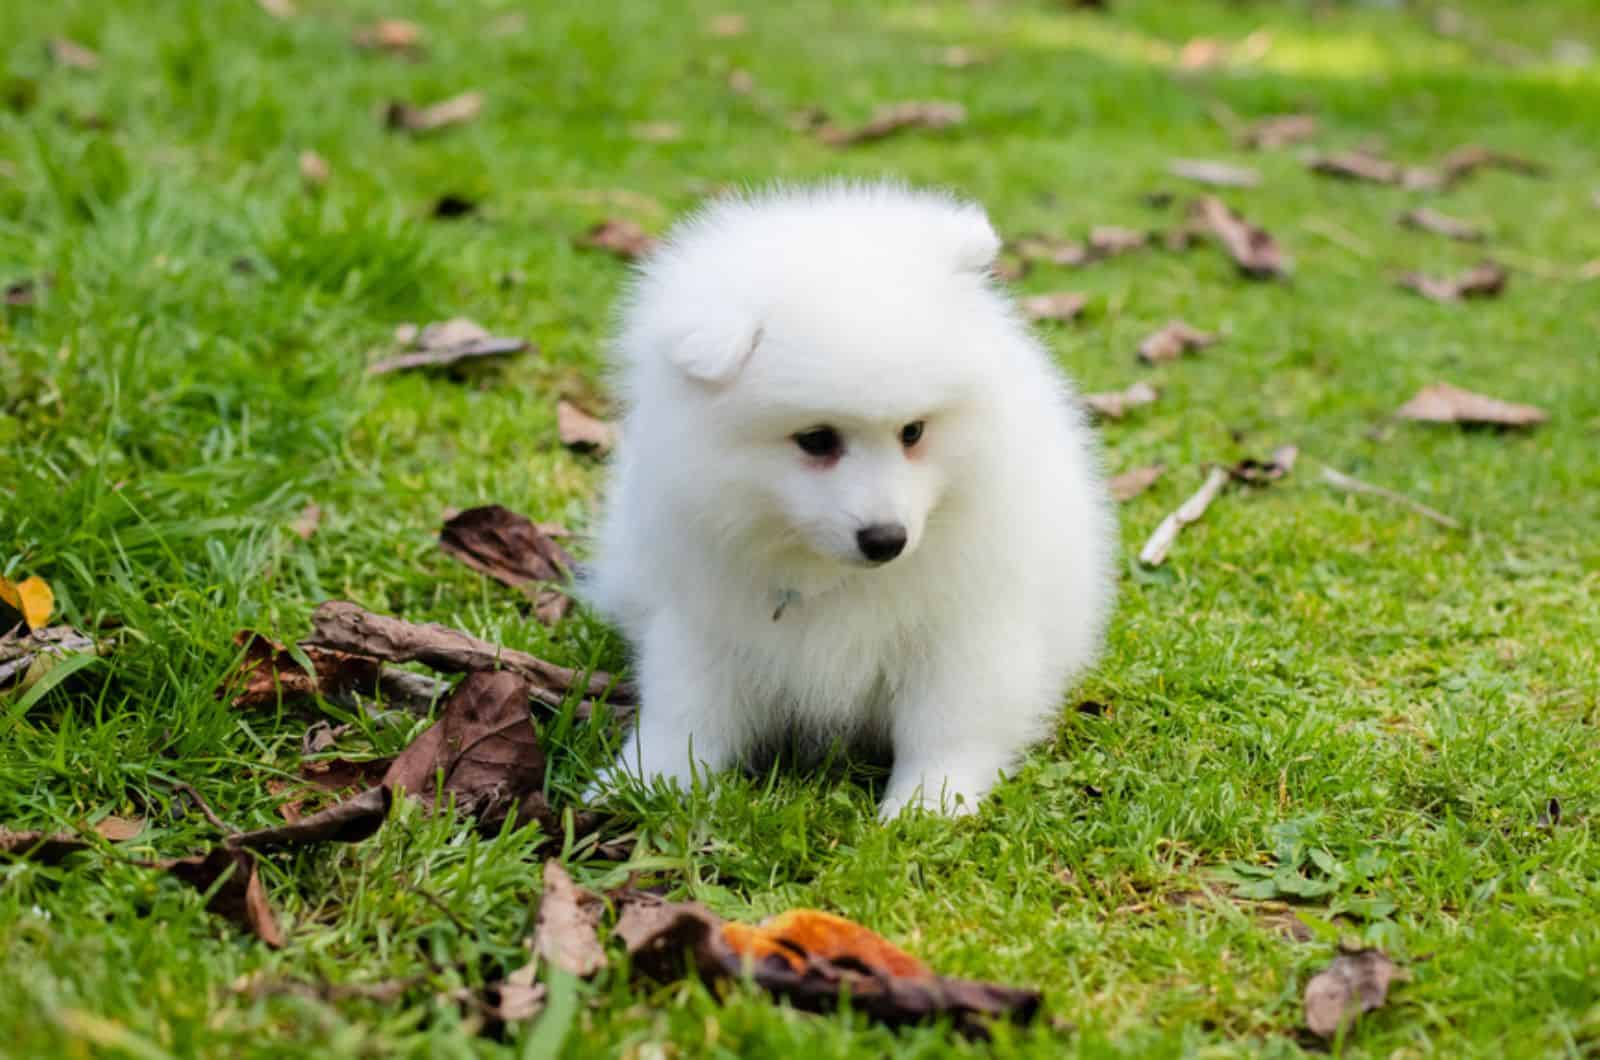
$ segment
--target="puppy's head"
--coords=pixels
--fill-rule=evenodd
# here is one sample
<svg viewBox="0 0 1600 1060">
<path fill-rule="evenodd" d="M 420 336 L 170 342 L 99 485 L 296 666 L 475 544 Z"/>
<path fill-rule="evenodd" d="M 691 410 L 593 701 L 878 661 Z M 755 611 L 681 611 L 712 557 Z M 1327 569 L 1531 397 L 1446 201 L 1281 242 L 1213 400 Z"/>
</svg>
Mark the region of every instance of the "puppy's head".
<svg viewBox="0 0 1600 1060">
<path fill-rule="evenodd" d="M 766 564 L 838 571 L 907 561 L 969 466 L 985 392 L 985 350 L 1011 321 L 984 279 L 999 242 L 980 210 L 941 198 L 870 186 L 745 200 L 717 207 L 674 237 L 665 253 L 648 265 L 628 314 L 622 348 L 631 356 L 621 380 L 638 444 L 674 449 L 683 461 L 664 488 L 692 498 L 692 507 L 728 540 L 762 550 Z"/>
</svg>

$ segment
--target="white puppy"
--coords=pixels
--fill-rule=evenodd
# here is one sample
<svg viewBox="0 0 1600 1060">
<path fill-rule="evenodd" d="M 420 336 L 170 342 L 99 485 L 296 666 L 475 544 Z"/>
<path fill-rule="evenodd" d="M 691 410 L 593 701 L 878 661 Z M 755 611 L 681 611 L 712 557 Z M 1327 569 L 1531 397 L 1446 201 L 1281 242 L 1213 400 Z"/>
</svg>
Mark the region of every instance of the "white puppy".
<svg viewBox="0 0 1600 1060">
<path fill-rule="evenodd" d="M 762 743 L 789 731 L 889 742 L 895 758 L 881 813 L 887 819 L 909 805 L 968 812 L 1029 744 L 1049 732 L 1068 685 L 1095 657 L 1113 598 L 1113 520 L 1092 437 L 1064 379 L 989 276 L 1000 243 L 980 207 L 890 185 L 831 185 L 721 201 L 680 226 L 642 268 L 625 305 L 617 346 L 616 385 L 625 408 L 618 456 L 586 593 L 635 645 L 642 704 L 639 725 L 615 770 L 680 782 L 733 765 Z"/>
</svg>

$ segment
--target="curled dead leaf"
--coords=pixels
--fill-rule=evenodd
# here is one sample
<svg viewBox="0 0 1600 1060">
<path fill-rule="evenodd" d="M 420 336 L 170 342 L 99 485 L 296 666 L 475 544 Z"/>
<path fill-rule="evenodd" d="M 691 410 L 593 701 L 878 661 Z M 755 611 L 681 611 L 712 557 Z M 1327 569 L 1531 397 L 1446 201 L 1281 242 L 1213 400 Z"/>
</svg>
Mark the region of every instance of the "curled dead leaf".
<svg viewBox="0 0 1600 1060">
<path fill-rule="evenodd" d="M 19 615 L 30 631 L 40 630 L 44 627 L 54 609 L 54 592 L 42 577 L 31 576 L 16 583 L 0 575 L 0 602 L 6 605 Z M 9 627 L 4 611 L 0 609 L 0 635 L 4 635 Z"/>
<path fill-rule="evenodd" d="M 86 46 L 64 37 L 53 37 L 47 43 L 47 50 L 52 61 L 57 65 L 62 67 L 87 71 L 97 70 L 101 63 L 100 56 Z"/>
<path fill-rule="evenodd" d="M 1298 446 L 1286 445 L 1276 449 L 1265 461 L 1247 457 L 1228 469 L 1230 476 L 1236 481 L 1251 485 L 1265 485 L 1280 480 L 1292 472 L 1299 455 Z"/>
<path fill-rule="evenodd" d="M 300 152 L 297 162 L 299 175 L 307 188 L 317 189 L 326 185 L 331 177 L 331 166 L 319 153 L 308 149 Z"/>
<path fill-rule="evenodd" d="M 99 648 L 93 639 L 70 627 L 56 626 L 36 630 L 21 636 L 0 627 L 0 691 L 14 686 L 27 688 L 43 677 L 50 669 L 73 656 L 98 654 Z"/>
<path fill-rule="evenodd" d="M 959 103 L 937 101 L 895 103 L 878 107 L 867 122 L 853 128 L 842 128 L 831 124 L 824 124 L 815 132 L 819 140 L 831 146 L 847 146 L 880 140 L 907 129 L 941 130 L 962 124 L 966 121 L 966 109 Z"/>
<path fill-rule="evenodd" d="M 352 35 L 352 43 L 358 48 L 383 51 L 412 58 L 419 57 L 423 50 L 423 32 L 421 26 L 414 22 L 402 19 L 384 18 L 370 25 L 358 28 Z"/>
<path fill-rule="evenodd" d="M 1149 382 L 1139 381 L 1122 390 L 1083 394 L 1080 401 L 1096 415 L 1106 419 L 1121 419 L 1130 409 L 1150 404 L 1158 400 L 1159 392 Z"/>
<path fill-rule="evenodd" d="M 1373 948 L 1345 951 L 1307 983 L 1304 995 L 1304 1008 L 1307 1027 L 1321 1038 L 1332 1038 L 1362 1015 L 1385 1005 L 1390 984 L 1405 977 L 1404 972 L 1381 950 Z"/>
<path fill-rule="evenodd" d="M 634 260 L 648 254 L 655 249 L 658 241 L 634 222 L 624 219 L 612 218 L 601 222 L 589 229 L 577 242 L 579 246 L 607 251 L 625 260 Z"/>
<path fill-rule="evenodd" d="M 574 565 L 570 555 L 534 522 L 497 504 L 464 511 L 447 520 L 440 532 L 441 548 L 470 567 L 514 588 L 530 587 L 531 583 L 565 582 Z M 541 622 L 552 624 L 562 618 L 570 607 L 570 596 L 546 586 L 529 588 L 535 600 L 535 611 Z"/>
<path fill-rule="evenodd" d="M 1087 295 L 1075 292 L 1055 292 L 1055 293 L 1036 295 L 1023 298 L 1020 304 L 1025 316 L 1032 321 L 1072 322 L 1080 316 L 1088 301 Z"/>
<path fill-rule="evenodd" d="M 1108 489 L 1113 499 L 1119 503 L 1125 503 L 1144 493 L 1161 477 L 1165 470 L 1165 466 L 1158 463 L 1132 469 L 1112 477 L 1108 483 Z"/>
<path fill-rule="evenodd" d="M 1474 298 L 1496 297 L 1503 292 L 1509 280 L 1509 274 L 1504 267 L 1493 261 L 1484 261 L 1455 278 L 1430 277 L 1419 273 L 1407 273 L 1395 280 L 1398 286 L 1415 292 L 1432 301 L 1452 303 Z"/>
<path fill-rule="evenodd" d="M 1535 406 L 1504 401 L 1442 383 L 1427 385 L 1396 412 L 1398 418 L 1416 421 L 1523 428 L 1542 424 L 1549 419 L 1548 413 Z"/>
<path fill-rule="evenodd" d="M 608 962 L 598 935 L 598 925 L 605 906 L 600 896 L 577 885 L 558 861 L 548 860 L 544 867 L 544 886 L 532 939 L 533 953 L 557 968 L 576 976 L 586 978 L 605 968 Z"/>
<path fill-rule="evenodd" d="M 1209 347 L 1219 341 L 1220 336 L 1215 333 L 1201 331 L 1180 320 L 1173 320 L 1143 340 L 1138 347 L 1138 358 L 1149 365 L 1173 361 L 1184 354 Z"/>
<path fill-rule="evenodd" d="M 1315 116 L 1307 114 L 1288 114 L 1262 119 L 1247 127 L 1239 137 L 1240 144 L 1248 148 L 1269 149 L 1284 147 L 1314 137 L 1318 130 L 1318 122 Z"/>
<path fill-rule="evenodd" d="M 563 445 L 576 452 L 603 455 L 613 447 L 616 436 L 616 429 L 612 424 L 591 415 L 565 399 L 557 402 L 557 417 L 558 435 Z"/>
<path fill-rule="evenodd" d="M 1207 196 L 1195 202 L 1192 215 L 1207 225 L 1233 259 L 1242 273 L 1253 279 L 1287 278 L 1291 262 L 1272 236 L 1263 229 L 1249 222 L 1215 196 Z"/>
<path fill-rule="evenodd" d="M 207 908 L 255 934 L 264 943 L 273 949 L 281 948 L 285 941 L 275 913 L 260 881 L 257 860 L 249 850 L 227 845 L 216 846 L 206 854 L 160 862 L 155 865 L 200 892 L 211 892 Z"/>
<path fill-rule="evenodd" d="M 483 93 L 474 91 L 461 94 L 425 107 L 418 107 L 402 101 L 392 101 L 385 106 L 384 123 L 389 129 L 417 133 L 426 133 L 473 121 L 481 114 L 485 100 Z"/>
<path fill-rule="evenodd" d="M 1436 234 L 1460 241 L 1480 241 L 1485 237 L 1482 229 L 1468 222 L 1427 207 L 1420 207 L 1403 212 L 1398 218 L 1400 225 Z"/>
<path fill-rule="evenodd" d="M 495 336 L 470 319 L 458 317 L 424 326 L 413 337 L 407 331 L 401 341 L 413 347 L 409 350 L 373 363 L 366 370 L 369 377 L 407 370 L 448 368 L 486 358 L 502 357 L 527 351 L 531 346 L 525 339 Z"/>
</svg>

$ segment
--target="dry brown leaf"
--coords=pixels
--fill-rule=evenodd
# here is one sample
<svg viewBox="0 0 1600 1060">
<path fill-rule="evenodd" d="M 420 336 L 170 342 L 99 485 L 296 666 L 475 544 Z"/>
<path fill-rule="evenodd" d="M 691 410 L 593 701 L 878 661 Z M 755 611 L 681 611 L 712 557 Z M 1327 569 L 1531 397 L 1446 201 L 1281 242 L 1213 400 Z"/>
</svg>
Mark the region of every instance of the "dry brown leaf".
<svg viewBox="0 0 1600 1060">
<path fill-rule="evenodd" d="M 238 848 L 265 849 L 290 848 L 317 842 L 355 843 L 364 840 L 377 832 L 387 818 L 392 797 L 392 790 L 384 784 L 363 791 L 359 794 L 312 815 L 300 817 L 282 826 L 235 834 L 226 839 L 227 845 Z"/>
<path fill-rule="evenodd" d="M 1482 229 L 1468 222 L 1448 215 L 1428 207 L 1419 207 L 1407 211 L 1398 216 L 1399 223 L 1405 226 L 1462 241 L 1480 241 L 1485 237 Z"/>
<path fill-rule="evenodd" d="M 1328 967 L 1308 981 L 1304 995 L 1304 1008 L 1307 1028 L 1322 1038 L 1332 1038 L 1361 1015 L 1384 1006 L 1391 983 L 1405 978 L 1404 973 L 1383 951 L 1373 948 L 1343 951 Z"/>
<path fill-rule="evenodd" d="M 1182 529 L 1200 519 L 1230 479 L 1228 472 L 1221 468 L 1213 468 L 1202 486 L 1175 511 L 1167 516 L 1152 534 L 1139 553 L 1140 562 L 1149 566 L 1158 566 L 1163 563 Z"/>
<path fill-rule="evenodd" d="M 1234 480 L 1251 485 L 1265 485 L 1283 478 L 1292 472 L 1299 455 L 1298 446 L 1286 445 L 1277 449 L 1264 461 L 1253 458 L 1247 458 L 1229 468 L 1229 474 Z"/>
<path fill-rule="evenodd" d="M 1401 182 L 1403 170 L 1399 164 L 1363 151 L 1348 151 L 1315 156 L 1307 163 L 1312 172 L 1337 178 L 1387 184 L 1397 184 Z"/>
<path fill-rule="evenodd" d="M 828 123 L 817 129 L 816 134 L 822 142 L 831 146 L 847 146 L 879 140 L 910 128 L 941 130 L 962 124 L 966 121 L 966 109 L 959 103 L 936 101 L 894 103 L 878 107 L 868 121 L 854 128 L 842 128 Z"/>
<path fill-rule="evenodd" d="M 1258 187 L 1262 181 L 1259 171 L 1251 168 L 1218 161 L 1191 159 L 1179 159 L 1170 164 L 1169 171 L 1173 176 L 1212 186 L 1247 188 Z"/>
<path fill-rule="evenodd" d="M 296 6 L 291 0 L 258 0 L 258 5 L 263 12 L 277 19 L 284 20 L 295 17 L 298 13 Z"/>
<path fill-rule="evenodd" d="M 1173 320 L 1139 343 L 1138 358 L 1149 365 L 1177 360 L 1182 354 L 1206 348 L 1219 341 L 1220 336 L 1215 333 L 1201 331 L 1180 320 Z"/>
<path fill-rule="evenodd" d="M 1084 243 L 1040 235 L 1021 236 L 1012 244 L 1011 248 L 1023 264 L 1035 261 L 1040 261 L 1055 265 L 1072 267 L 1086 264 L 1093 259 L 1090 250 Z M 1005 276 L 1006 279 L 1020 279 L 1020 274 L 1016 276 Z"/>
<path fill-rule="evenodd" d="M 423 368 L 448 368 L 484 358 L 501 357 L 523 352 L 531 347 L 525 339 L 495 336 L 467 318 L 454 318 L 446 321 L 429 324 L 416 333 L 411 350 L 375 362 L 366 368 L 369 376 Z"/>
<path fill-rule="evenodd" d="M 474 91 L 456 96 L 426 107 L 417 107 L 402 101 L 390 101 L 384 112 L 385 125 L 390 129 L 421 133 L 429 132 L 473 121 L 481 114 L 485 100 L 483 93 Z"/>
<path fill-rule="evenodd" d="M 590 977 L 606 967 L 608 962 L 598 935 L 600 918 L 605 908 L 600 896 L 577 885 L 558 861 L 549 860 L 545 862 L 543 893 L 538 910 L 531 947 L 535 955 L 563 971 L 582 978 Z"/>
<path fill-rule="evenodd" d="M 342 695 L 359 693 L 370 694 L 379 688 L 379 660 L 360 655 L 311 647 L 304 650 L 315 671 L 307 674 L 288 650 L 273 640 L 253 631 L 245 630 L 235 634 L 234 643 L 243 649 L 242 659 L 234 672 L 214 691 L 217 699 L 229 699 L 233 707 L 239 709 L 271 709 L 281 701 L 318 696 L 331 699 Z"/>
<path fill-rule="evenodd" d="M 635 223 L 627 219 L 611 218 L 597 224 L 588 230 L 576 243 L 581 247 L 604 250 L 626 260 L 632 260 L 642 257 L 655 249 L 658 241 Z"/>
<path fill-rule="evenodd" d="M 440 532 L 440 544 L 444 551 L 476 570 L 514 588 L 528 588 L 535 603 L 535 614 L 544 624 L 552 624 L 564 617 L 571 604 L 570 597 L 558 589 L 529 583 L 565 582 L 574 563 L 565 550 L 530 520 L 497 504 L 466 510 L 447 520 Z"/>
<path fill-rule="evenodd" d="M 562 444 L 575 452 L 603 455 L 613 447 L 616 436 L 616 428 L 609 422 L 596 418 L 563 398 L 557 402 L 557 415 L 558 435 Z"/>
<path fill-rule="evenodd" d="M 41 577 L 31 576 L 19 582 L 13 582 L 0 575 L 0 603 L 7 605 L 19 615 L 30 631 L 37 631 L 44 627 L 54 609 L 54 594 L 48 583 Z M 9 631 L 4 611 L 0 611 L 0 636 Z"/>
<path fill-rule="evenodd" d="M 730 12 L 718 14 L 710 18 L 706 24 L 706 30 L 710 35 L 722 38 L 729 38 L 741 36 L 748 32 L 749 26 L 748 17 L 741 13 Z"/>
<path fill-rule="evenodd" d="M 1507 402 L 1442 383 L 1427 385 L 1396 412 L 1398 418 L 1416 421 L 1523 428 L 1544 423 L 1550 418 L 1545 411 L 1530 405 Z"/>
<path fill-rule="evenodd" d="M 1078 319 L 1089 300 L 1086 295 L 1075 292 L 1055 292 L 1055 293 L 1036 295 L 1023 298 L 1020 303 L 1024 314 L 1030 321 L 1041 321 L 1069 322 Z"/>
<path fill-rule="evenodd" d="M 81 44 L 64 37 L 53 37 L 48 42 L 48 51 L 51 59 L 56 65 L 68 68 L 83 70 L 96 70 L 102 61 L 97 53 Z"/>
<path fill-rule="evenodd" d="M 648 143 L 668 143 L 677 142 L 683 139 L 684 131 L 681 123 L 670 121 L 653 121 L 632 124 L 628 130 L 633 139 Z"/>
<path fill-rule="evenodd" d="M 308 541 L 313 537 L 320 525 L 323 514 L 320 505 L 313 501 L 308 503 L 290 524 L 290 530 L 302 540 Z"/>
<path fill-rule="evenodd" d="M 125 818 L 114 815 L 108 815 L 97 822 L 93 827 L 94 832 L 111 842 L 121 842 L 135 838 L 143 831 L 146 822 L 142 819 L 134 818 Z"/>
<path fill-rule="evenodd" d="M 1145 248 L 1150 244 L 1150 233 L 1117 226 L 1101 225 L 1092 228 L 1087 239 L 1087 244 L 1092 256 L 1100 258 L 1114 256 Z"/>
<path fill-rule="evenodd" d="M 302 150 L 298 157 L 298 172 L 304 184 L 309 188 L 315 189 L 325 186 L 331 177 L 331 166 L 321 155 L 311 150 Z"/>
<path fill-rule="evenodd" d="M 1288 114 L 1260 120 L 1247 127 L 1240 136 L 1241 146 L 1258 149 L 1268 149 L 1279 148 L 1303 141 L 1317 135 L 1318 122 L 1315 116 L 1307 114 Z"/>
<path fill-rule="evenodd" d="M 1510 153 L 1494 150 L 1478 144 L 1468 144 L 1454 149 L 1439 161 L 1438 170 L 1445 182 L 1454 183 L 1481 168 L 1496 168 L 1528 176 L 1541 177 L 1548 174 L 1548 169 L 1543 163 Z"/>
<path fill-rule="evenodd" d="M 1130 409 L 1150 404 L 1158 400 L 1159 394 L 1156 388 L 1147 382 L 1139 381 L 1122 390 L 1083 394 L 1081 400 L 1094 414 L 1102 418 L 1116 420 L 1121 419 Z"/>
<path fill-rule="evenodd" d="M 493 829 L 516 812 L 524 797 L 541 790 L 546 761 L 529 713 L 530 688 L 527 679 L 510 671 L 472 673 L 465 677 L 442 708 L 439 720 L 396 757 L 384 778 L 383 789 L 402 790 L 429 803 L 453 801 L 457 811 L 475 817 L 486 829 Z"/>
<path fill-rule="evenodd" d="M 61 660 L 73 655 L 98 653 L 98 648 L 93 639 L 70 627 L 56 626 L 36 630 L 20 637 L 0 627 L 0 691 L 15 685 L 22 688 L 31 686 Z M 7 621 L 0 617 L 0 623 Z"/>
<path fill-rule="evenodd" d="M 938 65 L 951 69 L 966 69 L 987 64 L 991 61 L 991 55 L 969 47 L 958 45 L 953 45 L 944 48 L 936 53 L 934 60 Z"/>
<path fill-rule="evenodd" d="M 402 19 L 381 19 L 370 25 L 359 28 L 352 34 L 352 42 L 359 48 L 384 51 L 409 57 L 417 57 L 423 51 L 423 32 L 421 26 L 414 22 Z"/>
<path fill-rule="evenodd" d="M 214 848 L 206 854 L 160 862 L 155 867 L 163 868 L 176 878 L 203 893 L 217 887 L 207 903 L 208 909 L 251 931 L 268 946 L 275 949 L 284 946 L 283 935 L 259 877 L 256 857 L 248 850 L 223 844 Z"/>
<path fill-rule="evenodd" d="M 1125 503 L 1144 493 L 1164 474 L 1165 466 L 1158 463 L 1129 470 L 1112 477 L 1108 483 L 1109 492 L 1116 502 Z"/>
<path fill-rule="evenodd" d="M 314 647 L 365 655 L 388 662 L 419 662 L 445 672 L 462 673 L 507 669 L 526 676 L 532 684 L 531 699 L 548 707 L 559 708 L 569 691 L 576 689 L 593 698 L 609 695 L 610 704 L 635 704 L 637 691 L 631 684 L 615 682 L 611 675 L 594 671 L 585 682 L 579 673 L 526 653 L 498 646 L 453 629 L 430 623 L 413 623 L 372 613 L 346 601 L 328 601 L 318 607 L 313 615 L 313 632 L 301 645 L 307 649 Z M 587 716 L 588 711 L 580 705 L 579 718 Z M 623 712 L 614 709 L 620 720 Z"/>
<path fill-rule="evenodd" d="M 610 895 L 619 912 L 615 933 L 624 944 L 636 971 L 666 981 L 683 975 L 686 956 L 693 970 L 706 979 L 735 979 L 747 976 L 760 987 L 806 1011 L 832 1010 L 846 994 L 853 1009 L 892 1026 L 948 1016 L 961 1033 L 984 1038 L 986 1020 L 1006 1019 L 1025 1024 L 1037 1014 L 1041 996 L 1035 991 L 940 977 L 877 935 L 845 919 L 809 910 L 794 910 L 757 927 L 729 924 L 697 903 L 673 903 L 640 891 L 622 890 Z"/>
<path fill-rule="evenodd" d="M 1206 196 L 1196 202 L 1192 212 L 1196 218 L 1206 224 L 1223 245 L 1244 275 L 1253 279 L 1286 278 L 1290 270 L 1290 261 L 1270 234 L 1263 229 L 1250 223 L 1215 196 Z"/>
<path fill-rule="evenodd" d="M 1456 278 L 1431 277 L 1418 273 L 1407 273 L 1397 279 L 1397 286 L 1417 292 L 1424 297 L 1437 302 L 1453 303 L 1472 298 L 1496 297 L 1503 292 L 1510 276 L 1504 267 L 1492 261 L 1484 261 Z"/>
</svg>

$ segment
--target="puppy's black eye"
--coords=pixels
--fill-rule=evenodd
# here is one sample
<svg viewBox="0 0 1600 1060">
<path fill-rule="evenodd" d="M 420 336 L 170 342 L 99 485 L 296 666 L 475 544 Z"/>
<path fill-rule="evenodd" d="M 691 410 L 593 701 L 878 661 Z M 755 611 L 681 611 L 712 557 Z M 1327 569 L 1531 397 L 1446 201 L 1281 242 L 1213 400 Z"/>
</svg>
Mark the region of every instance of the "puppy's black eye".
<svg viewBox="0 0 1600 1060">
<path fill-rule="evenodd" d="M 819 457 L 828 457 L 836 455 L 842 450 L 842 438 L 834 428 L 827 426 L 820 426 L 794 435 L 794 442 L 808 455 Z"/>
<path fill-rule="evenodd" d="M 900 432 L 900 440 L 907 449 L 916 445 L 923 435 L 925 421 L 919 420 L 905 425 Z"/>
</svg>

